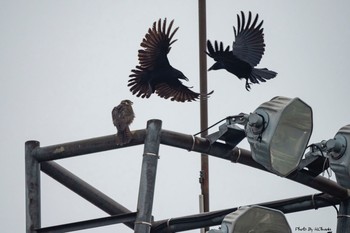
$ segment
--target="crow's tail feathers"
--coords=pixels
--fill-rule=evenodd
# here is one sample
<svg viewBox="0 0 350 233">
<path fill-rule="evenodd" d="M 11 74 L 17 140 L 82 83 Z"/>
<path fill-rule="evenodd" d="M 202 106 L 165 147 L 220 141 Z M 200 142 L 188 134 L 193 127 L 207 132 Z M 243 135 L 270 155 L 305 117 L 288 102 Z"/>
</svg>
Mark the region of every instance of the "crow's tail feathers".
<svg viewBox="0 0 350 233">
<path fill-rule="evenodd" d="M 117 134 L 117 142 L 116 144 L 118 145 L 122 145 L 126 144 L 130 142 L 132 138 L 132 134 L 129 128 L 130 127 L 126 127 L 126 129 L 122 131 L 118 131 Z"/>
<path fill-rule="evenodd" d="M 258 68 L 254 68 L 251 73 L 249 77 L 250 82 L 252 83 L 267 82 L 265 81 L 273 78 L 276 77 L 277 73 L 273 71 L 269 70 L 265 68 L 260 69 Z"/>
</svg>

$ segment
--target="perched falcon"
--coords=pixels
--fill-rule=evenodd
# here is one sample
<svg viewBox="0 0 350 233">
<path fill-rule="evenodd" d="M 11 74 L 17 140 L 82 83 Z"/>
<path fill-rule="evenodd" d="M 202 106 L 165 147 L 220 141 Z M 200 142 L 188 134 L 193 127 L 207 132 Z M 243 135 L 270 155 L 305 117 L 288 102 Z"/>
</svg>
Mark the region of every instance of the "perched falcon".
<svg viewBox="0 0 350 233">
<path fill-rule="evenodd" d="M 241 12 L 241 18 L 237 14 L 238 28 L 233 27 L 235 38 L 231 51 L 228 45 L 225 49 L 222 42 L 214 41 L 214 48 L 210 40 L 207 41 L 208 55 L 216 61 L 209 69 L 210 70 L 226 69 L 229 72 L 235 75 L 240 79 L 246 79 L 245 89 L 249 91 L 251 83 L 255 83 L 264 82 L 275 77 L 278 74 L 265 68 L 254 68 L 260 61 L 265 50 L 264 36 L 262 27 L 263 21 L 261 21 L 257 26 L 258 18 L 258 13 L 252 23 L 251 11 L 249 14 L 247 22 L 245 20 L 245 16 L 243 12 Z"/>
<path fill-rule="evenodd" d="M 182 80 L 188 81 L 188 78 L 180 71 L 172 67 L 169 62 L 167 55 L 171 48 L 171 45 L 177 40 L 172 40 L 174 35 L 178 29 L 178 27 L 171 31 L 173 24 L 173 19 L 167 28 L 167 20 L 164 18 L 163 24 L 160 18 L 159 21 L 153 23 L 153 27 L 149 29 L 141 44 L 142 49 L 138 51 L 139 64 L 136 69 L 132 69 L 132 73 L 128 82 L 131 92 L 138 97 L 145 98 L 149 98 L 153 92 L 159 96 L 166 99 L 170 98 L 173 101 L 183 102 L 196 100 L 200 98 L 201 94 L 194 92 L 188 87 L 182 84 Z M 210 93 L 202 96 L 207 98 Z"/>
<path fill-rule="evenodd" d="M 135 117 L 132 106 L 133 102 L 129 100 L 123 100 L 119 105 L 113 108 L 112 113 L 112 117 L 114 126 L 116 126 L 117 130 L 117 143 L 118 145 L 122 145 L 128 143 L 129 143 L 132 138 L 132 135 L 129 126 L 133 121 Z"/>
</svg>

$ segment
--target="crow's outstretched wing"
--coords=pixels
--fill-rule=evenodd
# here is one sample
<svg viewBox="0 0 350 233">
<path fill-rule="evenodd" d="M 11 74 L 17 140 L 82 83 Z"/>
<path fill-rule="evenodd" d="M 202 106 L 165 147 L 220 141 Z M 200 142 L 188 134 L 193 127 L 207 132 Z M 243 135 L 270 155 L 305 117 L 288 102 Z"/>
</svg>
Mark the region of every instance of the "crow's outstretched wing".
<svg viewBox="0 0 350 233">
<path fill-rule="evenodd" d="M 159 96 L 166 99 L 170 98 L 171 101 L 175 101 L 182 102 L 188 101 L 189 102 L 198 100 L 200 98 L 201 94 L 194 92 L 188 87 L 182 84 L 180 80 L 176 80 L 177 83 L 174 83 L 170 85 L 167 83 L 162 83 L 157 85 L 156 92 Z M 203 97 L 207 98 L 212 92 L 206 95 L 203 95 Z"/>
<path fill-rule="evenodd" d="M 262 25 L 264 21 L 262 21 L 257 26 L 258 17 L 258 13 L 252 23 L 252 16 L 250 11 L 247 22 L 245 20 L 245 16 L 243 12 L 241 12 L 241 18 L 237 14 L 237 19 L 238 23 L 237 28 L 233 27 L 235 37 L 235 41 L 233 42 L 233 46 L 232 51 L 234 56 L 248 63 L 254 68 L 260 61 L 265 50 L 264 37 Z"/>
<path fill-rule="evenodd" d="M 149 29 L 143 40 L 141 44 L 142 49 L 138 51 L 138 56 L 140 65 L 142 68 L 151 69 L 151 70 L 165 65 L 170 65 L 167 56 L 171 48 L 171 45 L 177 40 L 171 40 L 178 29 L 178 26 L 172 33 L 171 31 L 174 19 L 172 20 L 167 29 L 167 22 L 165 18 L 162 25 L 162 21 L 159 18 L 158 22 L 154 22 L 152 28 Z"/>
<path fill-rule="evenodd" d="M 150 86 L 149 82 L 150 76 L 147 74 L 149 73 L 147 69 L 140 66 L 136 66 L 136 68 L 131 70 L 132 74 L 128 76 L 132 78 L 128 80 L 128 86 L 130 86 L 130 91 L 135 95 L 138 97 L 145 98 L 149 98 L 153 92 L 152 88 Z"/>
</svg>

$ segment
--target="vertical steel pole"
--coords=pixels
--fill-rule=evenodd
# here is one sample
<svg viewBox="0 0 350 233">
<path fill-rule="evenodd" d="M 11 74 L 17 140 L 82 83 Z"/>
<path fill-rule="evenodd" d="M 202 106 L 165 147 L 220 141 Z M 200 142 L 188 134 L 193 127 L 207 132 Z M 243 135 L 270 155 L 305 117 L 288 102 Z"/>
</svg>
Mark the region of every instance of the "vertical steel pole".
<svg viewBox="0 0 350 233">
<path fill-rule="evenodd" d="M 337 233 L 341 233 L 348 232 L 350 228 L 350 199 L 348 199 L 346 200 L 341 202 L 340 205 L 338 217 L 337 226 Z"/>
<path fill-rule="evenodd" d="M 198 0 L 199 29 L 199 53 L 200 75 L 200 91 L 202 95 L 206 94 L 208 92 L 207 87 L 207 67 L 206 52 L 205 54 L 206 48 L 206 0 Z M 201 193 L 203 197 L 203 204 L 204 204 L 203 208 L 204 212 L 209 212 L 209 162 L 208 155 L 204 154 L 201 154 L 201 170 L 200 175 L 201 189 Z M 202 131 L 208 128 L 208 107 L 207 98 L 202 97 L 200 102 L 200 106 L 201 130 Z M 206 130 L 205 132 L 202 132 L 201 137 L 205 137 L 208 134 Z"/>
<path fill-rule="evenodd" d="M 152 223 L 152 214 L 153 200 L 155 187 L 157 164 L 159 158 L 158 151 L 159 153 L 161 125 L 163 123 L 159 120 L 151 120 L 147 122 L 147 129 L 144 148 L 143 160 L 142 165 L 137 207 L 137 214 L 134 231 L 136 233 L 149 233 L 151 229 Z"/>
<path fill-rule="evenodd" d="M 26 184 L 25 188 L 26 202 L 26 233 L 32 233 L 36 232 L 35 229 L 40 228 L 41 222 L 40 187 L 40 168 L 39 163 L 32 155 L 32 151 L 36 148 L 41 144 L 37 141 L 27 141 L 25 144 L 25 180 Z"/>
</svg>

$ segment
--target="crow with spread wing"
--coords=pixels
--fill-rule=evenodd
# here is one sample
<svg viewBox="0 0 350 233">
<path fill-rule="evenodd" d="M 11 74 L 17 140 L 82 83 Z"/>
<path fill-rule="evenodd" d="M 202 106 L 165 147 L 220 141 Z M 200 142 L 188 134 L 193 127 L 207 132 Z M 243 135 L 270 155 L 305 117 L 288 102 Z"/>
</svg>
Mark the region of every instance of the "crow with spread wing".
<svg viewBox="0 0 350 233">
<path fill-rule="evenodd" d="M 225 69 L 236 76 L 240 79 L 246 79 L 245 89 L 249 91 L 251 87 L 250 84 L 254 83 L 265 82 L 270 79 L 274 78 L 277 74 L 276 72 L 263 68 L 253 68 L 259 64 L 259 63 L 265 50 L 264 36 L 262 27 L 263 21 L 261 21 L 257 26 L 258 18 L 258 13 L 252 23 L 251 11 L 249 14 L 247 22 L 245 20 L 245 16 L 243 12 L 241 12 L 241 18 L 237 14 L 238 28 L 233 27 L 235 39 L 232 46 L 232 50 L 231 51 L 228 45 L 225 49 L 223 43 L 215 41 L 213 46 L 209 39 L 207 42 L 207 46 L 208 50 L 207 55 L 214 59 L 215 63 L 208 70 L 214 70 Z"/>
<path fill-rule="evenodd" d="M 141 48 L 138 52 L 139 65 L 133 70 L 128 83 L 131 92 L 138 97 L 145 98 L 149 98 L 154 93 L 163 98 L 167 99 L 169 98 L 173 101 L 183 102 L 188 101 L 193 101 L 199 99 L 201 96 L 206 97 L 212 93 L 202 95 L 193 91 L 188 87 L 182 84 L 182 80 L 188 81 L 188 78 L 180 71 L 170 65 L 167 55 L 171 49 L 171 45 L 177 40 L 172 40 L 174 35 L 178 29 L 178 27 L 171 31 L 173 24 L 173 19 L 167 28 L 167 23 L 165 18 L 163 22 L 159 18 L 159 21 L 153 23 L 153 27 L 149 29 L 141 44 L 142 50 Z"/>
</svg>

